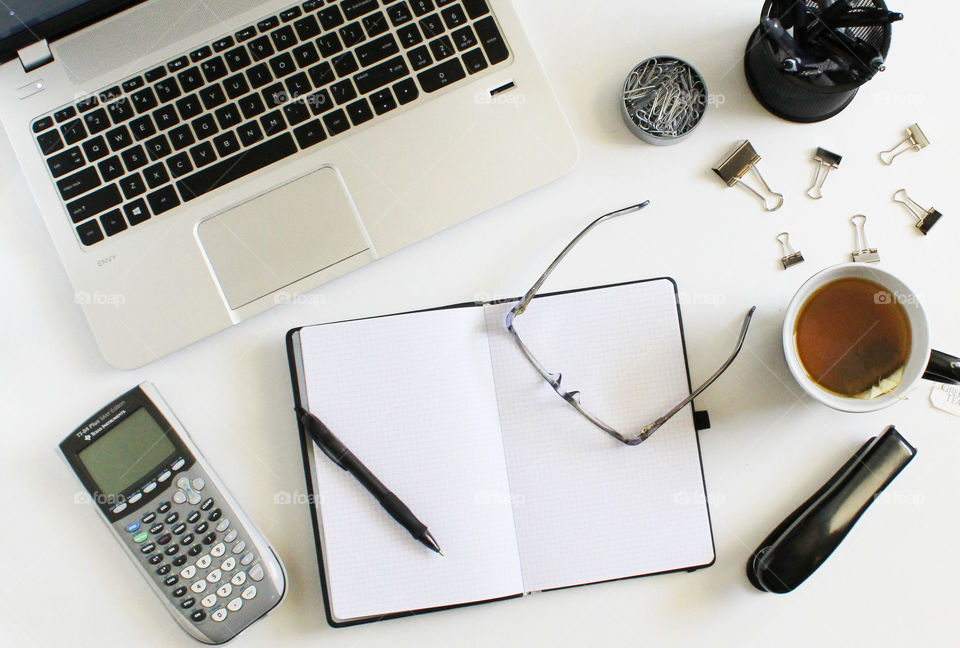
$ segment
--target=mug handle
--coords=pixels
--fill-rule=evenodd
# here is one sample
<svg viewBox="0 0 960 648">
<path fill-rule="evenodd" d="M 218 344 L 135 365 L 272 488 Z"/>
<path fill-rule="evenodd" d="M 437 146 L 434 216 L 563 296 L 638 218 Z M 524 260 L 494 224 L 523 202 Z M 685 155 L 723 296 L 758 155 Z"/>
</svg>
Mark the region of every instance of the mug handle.
<svg viewBox="0 0 960 648">
<path fill-rule="evenodd" d="M 930 360 L 923 377 L 924 379 L 940 383 L 949 384 L 960 385 L 960 358 L 955 357 L 937 350 L 932 350 Z"/>
</svg>

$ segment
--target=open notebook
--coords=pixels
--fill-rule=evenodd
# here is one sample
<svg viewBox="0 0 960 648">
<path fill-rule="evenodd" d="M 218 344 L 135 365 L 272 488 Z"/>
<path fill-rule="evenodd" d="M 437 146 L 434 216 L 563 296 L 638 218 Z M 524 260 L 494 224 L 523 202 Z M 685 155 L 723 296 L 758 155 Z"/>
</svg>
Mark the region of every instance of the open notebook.
<svg viewBox="0 0 960 648">
<path fill-rule="evenodd" d="M 522 595 L 526 593 L 709 565 L 714 561 L 714 548 L 692 406 L 678 414 L 643 444 L 631 448 L 605 435 L 564 402 L 529 365 L 503 325 L 513 301 L 466 305 L 300 328 L 287 334 L 296 403 L 316 414 L 428 527 L 446 554 L 439 557 L 409 536 L 350 475 L 336 466 L 301 433 L 328 620 L 335 626 Z M 540 296 L 516 324 L 526 343 L 550 371 L 563 371 L 565 387 L 582 389 L 584 404 L 620 429 L 632 429 L 652 421 L 691 392 L 675 285 L 669 278 Z"/>
</svg>

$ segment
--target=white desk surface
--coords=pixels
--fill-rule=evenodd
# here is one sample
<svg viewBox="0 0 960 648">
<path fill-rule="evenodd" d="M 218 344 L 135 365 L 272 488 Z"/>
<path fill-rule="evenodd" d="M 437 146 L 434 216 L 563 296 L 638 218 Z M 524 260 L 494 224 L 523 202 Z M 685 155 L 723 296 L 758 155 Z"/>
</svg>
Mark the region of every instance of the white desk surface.
<svg viewBox="0 0 960 648">
<path fill-rule="evenodd" d="M 759 15 L 761 1 L 658 3 L 613 0 L 566 2 L 523 0 L 517 7 L 579 138 L 583 156 L 573 172 L 558 181 L 234 328 L 136 371 L 116 371 L 102 360 L 5 141 L 0 159 L 4 227 L 0 243 L 0 284 L 5 305 L 1 321 L 0 412 L 3 421 L 0 643 L 10 646 L 106 645 L 195 646 L 168 617 L 108 536 L 91 505 L 75 503 L 82 491 L 54 450 L 63 436 L 101 404 L 146 378 L 157 385 L 241 503 L 276 545 L 289 570 L 289 595 L 281 607 L 239 637 L 234 646 L 312 646 L 671 645 L 764 646 L 946 644 L 955 634 L 960 440 L 960 420 L 930 407 L 928 382 L 907 402 L 868 416 L 840 414 L 815 403 L 792 382 L 781 354 L 780 327 L 784 308 L 797 287 L 818 269 L 847 260 L 854 244 L 850 215 L 868 214 L 868 233 L 887 267 L 916 288 L 931 316 L 935 347 L 960 353 L 956 270 L 960 209 L 956 184 L 959 92 L 952 60 L 959 9 L 951 3 L 894 3 L 908 18 L 895 26 L 888 69 L 866 86 L 847 110 L 825 123 L 798 126 L 767 114 L 749 93 L 742 70 L 742 51 Z M 282 335 L 297 325 L 520 294 L 590 217 L 644 199 L 651 208 L 597 230 L 561 266 L 546 288 L 558 290 L 669 274 L 679 282 L 693 381 L 698 384 L 723 361 L 748 306 L 759 307 L 744 353 L 724 377 L 697 402 L 710 411 L 714 428 L 700 435 L 717 548 L 717 563 L 708 569 L 539 594 L 515 600 L 336 631 L 325 624 Z M 830 476 L 863 442 L 893 422 L 920 453 L 819 571 L 796 592 L 780 597 L 755 591 L 743 575 L 746 558 L 770 530 Z M 711 92 L 724 98 L 689 140 L 670 148 L 649 147 L 628 133 L 617 110 L 618 89 L 630 67 L 646 56 L 666 53 L 690 60 L 705 77 Z M 740 138 L 749 138 L 763 157 L 760 168 L 773 188 L 786 194 L 784 209 L 768 215 L 744 190 L 727 189 L 709 169 Z M 900 186 L 946 215 L 929 237 L 918 236 L 907 213 L 890 198 Z M 806 198 L 817 145 L 843 153 L 843 165 L 827 181 L 822 202 Z M 883 168 L 876 153 L 893 145 L 916 120 L 934 143 Z M 807 262 L 784 272 L 774 236 L 788 229 Z"/>
</svg>

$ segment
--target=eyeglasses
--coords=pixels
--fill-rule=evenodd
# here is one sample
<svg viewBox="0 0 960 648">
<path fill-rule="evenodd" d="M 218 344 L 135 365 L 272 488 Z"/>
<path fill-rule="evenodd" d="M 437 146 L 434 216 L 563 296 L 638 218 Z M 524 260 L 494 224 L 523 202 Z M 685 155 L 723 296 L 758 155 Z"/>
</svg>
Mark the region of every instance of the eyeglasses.
<svg viewBox="0 0 960 648">
<path fill-rule="evenodd" d="M 528 307 L 550 274 L 568 253 L 588 232 L 601 223 L 616 217 L 641 210 L 648 205 L 649 201 L 603 215 L 592 222 L 577 235 L 562 251 L 535 283 L 508 313 L 505 320 L 506 327 L 524 355 L 534 368 L 561 397 L 595 426 L 620 441 L 628 445 L 638 445 L 647 439 L 671 418 L 689 404 L 721 376 L 725 370 L 732 364 L 742 348 L 746 334 L 756 307 L 751 308 L 744 319 L 734 351 L 715 373 L 693 392 L 665 414 L 651 423 L 629 434 L 621 433 L 591 413 L 581 404 L 580 390 L 568 391 L 561 386 L 562 374 L 548 372 L 525 345 L 515 327 L 515 321 Z"/>
</svg>

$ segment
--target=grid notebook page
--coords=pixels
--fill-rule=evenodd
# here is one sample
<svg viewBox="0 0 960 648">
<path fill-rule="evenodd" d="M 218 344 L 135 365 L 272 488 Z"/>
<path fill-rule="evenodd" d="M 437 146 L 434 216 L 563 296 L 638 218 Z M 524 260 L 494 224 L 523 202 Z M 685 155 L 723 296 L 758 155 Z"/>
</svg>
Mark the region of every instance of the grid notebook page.
<svg viewBox="0 0 960 648">
<path fill-rule="evenodd" d="M 504 317 L 513 304 L 485 306 L 487 323 L 525 587 L 528 592 L 705 565 L 713 562 L 714 552 L 696 435 L 690 407 L 679 413 L 643 444 L 628 447 L 596 428 L 559 397 L 532 368 L 504 327 Z M 689 393 L 673 282 L 666 279 L 536 299 L 515 324 L 525 343 L 548 371 L 562 372 L 564 389 L 582 391 L 582 402 L 593 414 L 622 431 L 632 431 L 658 418 Z"/>
<path fill-rule="evenodd" d="M 437 555 L 412 538 L 354 478 L 314 448 L 315 490 L 319 498 L 324 563 L 332 615 L 340 621 L 522 594 L 522 580 L 482 308 L 467 307 L 303 328 L 300 335 L 308 407 L 427 525 L 446 555 Z"/>
</svg>

